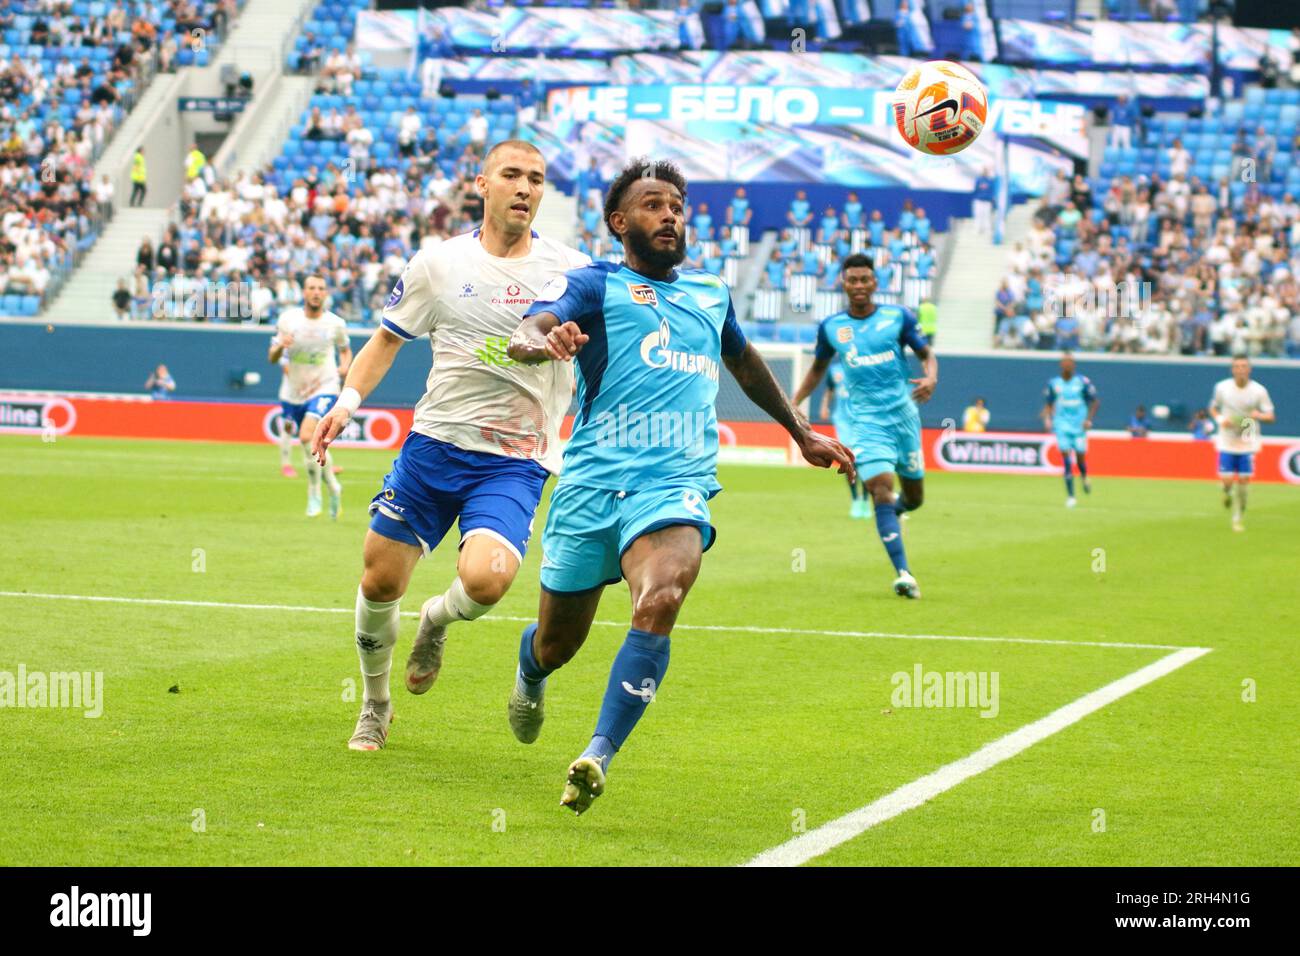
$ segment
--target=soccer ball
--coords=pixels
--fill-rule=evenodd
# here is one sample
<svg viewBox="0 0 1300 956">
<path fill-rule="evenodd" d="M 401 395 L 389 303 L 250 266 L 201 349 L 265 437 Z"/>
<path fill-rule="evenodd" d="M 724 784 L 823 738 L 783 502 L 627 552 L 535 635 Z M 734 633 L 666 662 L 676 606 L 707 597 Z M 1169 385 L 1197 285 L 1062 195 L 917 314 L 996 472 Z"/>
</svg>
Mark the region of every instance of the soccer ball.
<svg viewBox="0 0 1300 956">
<path fill-rule="evenodd" d="M 897 87 L 893 105 L 896 126 L 904 140 L 913 148 L 930 155 L 951 155 L 968 147 L 981 134 L 987 115 L 987 94 L 981 83 L 969 70 L 957 63 L 939 60 L 926 62 L 911 69 Z"/>
</svg>

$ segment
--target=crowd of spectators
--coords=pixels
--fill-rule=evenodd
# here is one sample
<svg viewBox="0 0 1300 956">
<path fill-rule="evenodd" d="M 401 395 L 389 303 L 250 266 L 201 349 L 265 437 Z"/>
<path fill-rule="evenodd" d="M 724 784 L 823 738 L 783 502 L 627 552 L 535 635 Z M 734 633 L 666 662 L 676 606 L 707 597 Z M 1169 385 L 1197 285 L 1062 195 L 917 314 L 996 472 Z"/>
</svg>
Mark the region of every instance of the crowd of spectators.
<svg viewBox="0 0 1300 956">
<path fill-rule="evenodd" d="M 1300 357 L 1300 205 L 1290 192 L 1271 197 L 1256 181 L 1234 192 L 1227 177 L 1208 183 L 1188 174 L 1184 148 L 1176 140 L 1170 148 L 1170 175 L 1124 175 L 1111 180 L 1104 195 L 1096 196 L 1085 177 L 1058 175 L 1042 201 L 1026 241 L 1013 245 L 1009 272 L 998 291 L 994 307 L 996 345 L 1009 348 L 1064 348 L 1099 351 L 1201 355 L 1241 354 Z M 1273 161 L 1267 150 L 1255 153 L 1261 163 Z"/>
<path fill-rule="evenodd" d="M 234 0 L 194 3 L 189 0 L 168 0 L 162 3 L 124 2 L 73 3 L 56 0 L 10 0 L 0 4 L 0 34 L 9 53 L 0 68 L 0 294 L 44 298 L 82 250 L 89 247 L 114 203 L 114 187 L 106 176 L 95 181 L 92 165 L 155 69 L 170 67 L 180 42 L 193 43 L 193 30 L 204 30 L 205 42 L 214 40 L 237 7 Z"/>
<path fill-rule="evenodd" d="M 878 208 L 868 214 L 855 191 L 847 193 L 841 209 L 829 204 L 817 216 L 804 190 L 798 190 L 786 213 L 786 223 L 764 268 L 761 284 L 764 289 L 797 291 L 796 277 L 803 277 L 801 283 L 826 292 L 837 290 L 842 261 L 850 254 L 862 253 L 871 257 L 875 266 L 878 301 L 915 308 L 929 295 L 938 260 L 932 244 L 934 228 L 924 209 L 916 206 L 907 198 L 892 229 Z"/>
<path fill-rule="evenodd" d="M 209 165 L 186 184 L 178 218 L 156 248 L 146 237 L 139 248 L 135 273 L 129 283 L 132 318 L 273 322 L 281 309 L 302 304 L 302 281 L 313 272 L 326 276 L 331 291 L 328 307 L 350 324 L 373 324 L 407 259 L 419 249 L 465 231 L 481 220 L 483 207 L 470 172 L 452 180 L 436 168 L 431 177 L 417 155 L 400 165 L 366 167 L 353 172 L 331 162 L 310 166 L 283 196 L 262 174 L 242 172 L 229 181 L 216 179 Z M 482 155 L 471 145 L 462 158 L 466 167 L 476 171 Z"/>
</svg>

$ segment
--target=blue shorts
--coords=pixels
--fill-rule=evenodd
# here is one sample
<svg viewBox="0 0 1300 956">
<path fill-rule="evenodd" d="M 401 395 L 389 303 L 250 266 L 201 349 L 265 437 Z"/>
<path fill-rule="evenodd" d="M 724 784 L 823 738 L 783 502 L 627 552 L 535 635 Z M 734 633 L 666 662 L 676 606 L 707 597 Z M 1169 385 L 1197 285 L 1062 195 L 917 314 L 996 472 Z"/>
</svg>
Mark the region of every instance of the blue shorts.
<svg viewBox="0 0 1300 956">
<path fill-rule="evenodd" d="M 470 536 L 484 533 L 503 543 L 521 563 L 531 534 L 534 516 L 549 472 L 534 461 L 463 449 L 411 431 L 383 482 L 383 490 L 373 498 L 369 506 L 371 529 L 384 536 L 420 547 L 426 555 L 437 546 L 455 521 L 459 521 L 461 544 Z"/>
<path fill-rule="evenodd" d="M 310 415 L 319 419 L 324 417 L 330 410 L 337 400 L 338 395 L 319 395 L 301 404 L 295 404 L 282 401 L 280 404 L 282 417 L 293 422 L 300 429 L 305 416 Z"/>
<path fill-rule="evenodd" d="M 553 593 L 579 593 L 622 580 L 621 557 L 638 537 L 671 525 L 691 525 L 699 528 L 703 539 L 703 550 L 708 551 L 716 537 L 706 501 L 714 494 L 701 483 L 678 480 L 631 493 L 588 488 L 577 484 L 559 484 L 552 496 L 542 543 L 541 587 Z"/>
<path fill-rule="evenodd" d="M 1220 451 L 1218 455 L 1218 472 L 1221 476 L 1234 474 L 1246 477 L 1253 477 L 1253 453 L 1235 453 Z"/>
<path fill-rule="evenodd" d="M 1071 451 L 1085 455 L 1087 451 L 1087 439 L 1086 434 L 1083 430 L 1076 431 L 1072 430 L 1066 431 L 1056 429 L 1055 434 L 1057 445 L 1062 454 Z"/>
<path fill-rule="evenodd" d="M 892 412 L 867 420 L 848 423 L 842 431 L 837 427 L 837 438 L 854 452 L 857 473 L 863 482 L 876 475 L 891 472 L 913 481 L 924 478 L 924 461 L 920 418 L 916 409 L 909 405 Z"/>
</svg>

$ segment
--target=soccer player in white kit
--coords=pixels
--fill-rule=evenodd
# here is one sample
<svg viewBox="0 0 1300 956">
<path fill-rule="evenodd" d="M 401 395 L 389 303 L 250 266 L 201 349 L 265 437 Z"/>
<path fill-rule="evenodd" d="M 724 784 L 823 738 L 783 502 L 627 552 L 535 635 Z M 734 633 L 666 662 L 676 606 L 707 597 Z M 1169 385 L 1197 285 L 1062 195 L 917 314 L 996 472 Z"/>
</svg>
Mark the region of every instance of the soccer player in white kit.
<svg viewBox="0 0 1300 956">
<path fill-rule="evenodd" d="M 460 532 L 457 576 L 445 593 L 425 601 L 406 672 L 406 688 L 417 695 L 426 692 L 439 674 L 448 624 L 480 618 L 505 595 L 521 564 L 545 481 L 561 467 L 559 428 L 572 398 L 573 374 L 569 363 L 519 364 L 505 354 L 509 338 L 547 280 L 590 261 L 586 255 L 531 231 L 545 186 L 545 160 L 530 143 L 510 139 L 489 149 L 475 184 L 485 203 L 483 226 L 417 253 L 407 264 L 384 309 L 381 325 L 358 355 L 337 405 L 322 421 L 312 448 L 319 461 L 364 398 L 380 383 L 404 342 L 428 336 L 434 358 L 424 397 L 416 404 L 412 429 L 370 509 L 372 520 L 364 542 L 364 569 L 356 600 L 356 640 L 365 690 L 361 713 L 349 745 L 354 750 L 374 751 L 384 747 L 392 716 L 388 677 L 399 625 L 399 606 L 418 560 L 438 545 L 454 521 Z"/>
<path fill-rule="evenodd" d="M 336 519 L 341 511 L 341 485 L 333 474 L 332 460 L 327 458 L 323 466 L 312 457 L 309 448 L 318 423 L 335 403 L 352 360 L 352 354 L 344 320 L 334 313 L 323 308 L 327 292 L 325 280 L 319 274 L 306 277 L 303 288 L 304 306 L 281 312 L 268 355 L 271 364 L 279 365 L 283 356 L 288 358 L 279 394 L 283 420 L 293 422 L 304 448 L 308 487 L 307 517 L 316 517 L 322 512 L 321 489 L 322 474 L 329 491 L 331 518 Z"/>
<path fill-rule="evenodd" d="M 1250 379 L 1251 365 L 1247 356 L 1235 356 L 1232 362 L 1232 377 L 1222 380 L 1215 385 L 1210 405 L 1211 412 L 1219 425 L 1216 441 L 1218 450 L 1218 474 L 1223 483 L 1224 507 L 1232 507 L 1232 527 L 1234 531 L 1243 531 L 1249 481 L 1253 473 L 1253 457 L 1260 447 L 1259 425 L 1275 421 L 1274 407 L 1265 386 Z"/>
</svg>

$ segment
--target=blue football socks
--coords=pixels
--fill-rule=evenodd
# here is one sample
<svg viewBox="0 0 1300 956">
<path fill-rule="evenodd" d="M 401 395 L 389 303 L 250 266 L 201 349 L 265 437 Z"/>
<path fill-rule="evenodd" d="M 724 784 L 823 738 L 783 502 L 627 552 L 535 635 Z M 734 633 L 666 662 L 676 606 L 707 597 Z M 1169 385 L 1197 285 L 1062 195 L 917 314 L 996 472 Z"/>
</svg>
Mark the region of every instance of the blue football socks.
<svg viewBox="0 0 1300 956">
<path fill-rule="evenodd" d="M 633 628 L 629 632 L 613 663 L 593 738 L 583 755 L 596 757 L 604 769 L 629 735 L 659 688 L 669 663 L 670 638 Z"/>
<path fill-rule="evenodd" d="M 537 629 L 537 623 L 532 623 L 525 628 L 521 636 L 517 677 L 517 688 L 523 695 L 533 699 L 541 697 L 544 690 L 546 677 L 552 672 L 540 666 L 533 652 L 533 639 Z"/>
<path fill-rule="evenodd" d="M 875 519 L 878 532 L 896 572 L 907 571 L 907 563 L 902 538 L 898 512 L 893 503 L 886 505 L 876 505 L 875 510 Z"/>
</svg>

